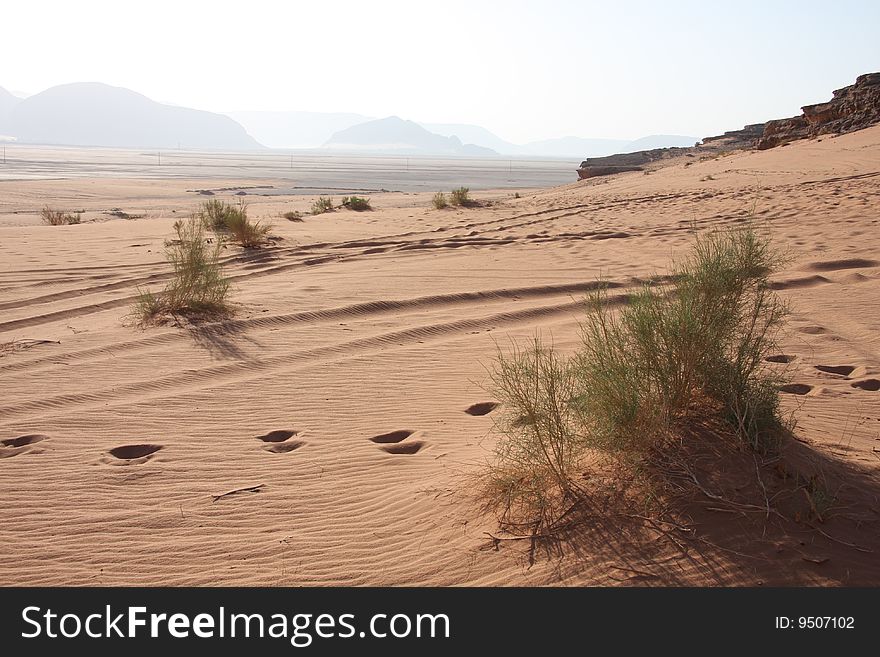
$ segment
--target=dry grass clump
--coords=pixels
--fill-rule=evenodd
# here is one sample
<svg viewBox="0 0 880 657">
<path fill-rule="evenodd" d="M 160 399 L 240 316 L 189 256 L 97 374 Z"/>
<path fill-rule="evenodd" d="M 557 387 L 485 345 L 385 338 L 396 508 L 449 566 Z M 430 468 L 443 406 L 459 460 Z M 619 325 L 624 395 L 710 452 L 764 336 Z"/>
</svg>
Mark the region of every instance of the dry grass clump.
<svg viewBox="0 0 880 657">
<path fill-rule="evenodd" d="M 448 207 L 449 203 L 446 196 L 444 192 L 438 192 L 434 194 L 432 200 L 432 204 L 435 209 L 443 209 Z"/>
<path fill-rule="evenodd" d="M 75 225 L 81 223 L 81 213 L 77 212 L 73 213 L 52 209 L 47 206 L 41 210 L 41 216 L 43 223 L 54 226 L 63 225 Z"/>
<path fill-rule="evenodd" d="M 356 211 L 363 211 L 372 210 L 370 199 L 356 196 L 347 196 L 342 198 L 341 205 L 346 208 Z"/>
<path fill-rule="evenodd" d="M 229 315 L 230 311 L 228 302 L 229 282 L 223 277 L 219 257 L 222 246 L 219 242 L 209 243 L 205 236 L 205 225 L 202 217 L 194 216 L 189 219 L 175 222 L 174 227 L 177 238 L 166 243 L 166 257 L 173 269 L 173 277 L 161 292 L 140 291 L 133 313 L 143 323 L 160 320 L 164 318 L 182 315 L 192 318 L 203 318 Z"/>
<path fill-rule="evenodd" d="M 321 196 L 312 204 L 311 211 L 312 215 L 318 215 L 335 210 L 332 200 L 332 197 L 325 197 Z"/>
<path fill-rule="evenodd" d="M 675 266 L 667 284 L 643 287 L 616 311 L 603 291 L 594 295 L 581 328 L 581 348 L 565 357 L 537 340 L 527 349 L 515 348 L 509 353 L 500 352 L 491 371 L 492 389 L 505 407 L 497 423 L 500 439 L 490 477 L 490 493 L 501 511 L 502 521 L 548 528 L 579 495 L 581 475 L 586 454 L 609 457 L 633 474 L 685 436 L 701 435 L 693 427 L 718 420 L 747 447 L 763 452 L 775 450 L 786 428 L 779 409 L 779 374 L 764 361 L 776 348 L 776 335 L 788 310 L 769 287 L 768 277 L 783 261 L 770 245 L 769 238 L 749 227 L 728 232 L 714 232 L 697 237 L 689 255 Z"/>
<path fill-rule="evenodd" d="M 217 199 L 212 199 L 202 203 L 197 213 L 204 225 L 218 234 L 225 237 L 245 248 L 256 248 L 268 242 L 272 230 L 271 225 L 258 220 L 253 221 L 248 218 L 247 209 L 247 204 L 241 201 L 236 206 Z"/>
<path fill-rule="evenodd" d="M 292 222 L 299 222 L 303 221 L 303 215 L 298 211 L 289 211 L 282 214 L 282 217 Z"/>
<path fill-rule="evenodd" d="M 469 195 L 469 188 L 462 186 L 451 191 L 450 196 L 450 205 L 457 206 L 466 207 L 474 204 Z"/>
</svg>

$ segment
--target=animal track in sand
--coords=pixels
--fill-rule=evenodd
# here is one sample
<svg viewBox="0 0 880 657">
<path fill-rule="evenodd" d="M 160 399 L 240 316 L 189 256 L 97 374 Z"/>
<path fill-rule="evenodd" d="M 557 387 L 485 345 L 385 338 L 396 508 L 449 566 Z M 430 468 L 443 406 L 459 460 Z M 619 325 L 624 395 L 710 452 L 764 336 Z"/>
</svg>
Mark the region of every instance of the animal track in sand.
<svg viewBox="0 0 880 657">
<path fill-rule="evenodd" d="M 294 441 L 289 441 L 289 439 L 299 434 L 298 430 L 275 430 L 257 437 L 258 440 L 271 444 L 266 446 L 264 450 L 277 454 L 282 454 L 291 452 L 305 445 L 305 441 L 298 440 Z"/>
<path fill-rule="evenodd" d="M 829 261 L 811 263 L 808 268 L 814 271 L 834 271 L 846 269 L 863 268 L 867 268 L 880 266 L 880 262 L 861 258 L 848 259 Z"/>
<path fill-rule="evenodd" d="M 40 434 L 30 434 L 15 438 L 5 439 L 0 442 L 0 458 L 11 457 L 30 451 L 28 447 L 44 440 L 48 439 L 48 436 Z"/>
<path fill-rule="evenodd" d="M 814 368 L 822 372 L 846 376 L 850 375 L 856 368 L 855 366 L 844 365 L 838 366 L 819 365 L 815 365 Z"/>
<path fill-rule="evenodd" d="M 473 404 L 463 411 L 472 416 L 483 416 L 488 414 L 498 407 L 498 402 L 490 401 L 485 402 L 481 402 Z"/>
<path fill-rule="evenodd" d="M 850 385 L 853 387 L 872 392 L 880 390 L 880 380 L 876 379 L 868 379 L 860 381 L 854 382 Z"/>
<path fill-rule="evenodd" d="M 108 451 L 110 455 L 121 461 L 132 462 L 142 462 L 164 447 L 162 445 L 150 444 L 135 444 L 133 445 L 126 445 L 113 448 Z"/>
<path fill-rule="evenodd" d="M 370 438 L 370 441 L 379 444 L 399 443 L 414 433 L 413 431 L 407 430 L 397 430 Z"/>
<path fill-rule="evenodd" d="M 421 441 L 413 441 L 411 442 L 387 445 L 380 448 L 382 449 L 390 454 L 399 454 L 410 455 L 415 454 L 424 447 L 425 443 Z"/>
<path fill-rule="evenodd" d="M 797 383 L 791 383 L 780 386 L 779 390 L 782 392 L 799 395 L 805 395 L 813 390 L 813 386 L 805 384 Z"/>
<path fill-rule="evenodd" d="M 779 363 L 790 363 L 795 360 L 796 356 L 792 355 L 783 354 L 774 355 L 768 356 L 764 359 L 768 362 Z"/>
<path fill-rule="evenodd" d="M 264 442 L 279 443 L 285 441 L 299 433 L 295 430 L 276 430 L 257 437 L 257 439 Z"/>
<path fill-rule="evenodd" d="M 7 447 L 18 448 L 34 444 L 42 441 L 48 439 L 48 436 L 40 434 L 28 434 L 30 435 L 21 436 L 17 438 L 5 439 L 0 442 L 3 446 Z"/>
<path fill-rule="evenodd" d="M 399 430 L 371 437 L 369 441 L 379 444 L 381 449 L 389 454 L 402 455 L 410 455 L 415 454 L 421 450 L 427 443 L 417 440 L 402 442 L 414 434 L 414 431 L 408 430 Z"/>
<path fill-rule="evenodd" d="M 305 441 L 293 441 L 289 442 L 281 442 L 265 447 L 265 450 L 276 454 L 289 453 L 305 445 Z"/>
</svg>

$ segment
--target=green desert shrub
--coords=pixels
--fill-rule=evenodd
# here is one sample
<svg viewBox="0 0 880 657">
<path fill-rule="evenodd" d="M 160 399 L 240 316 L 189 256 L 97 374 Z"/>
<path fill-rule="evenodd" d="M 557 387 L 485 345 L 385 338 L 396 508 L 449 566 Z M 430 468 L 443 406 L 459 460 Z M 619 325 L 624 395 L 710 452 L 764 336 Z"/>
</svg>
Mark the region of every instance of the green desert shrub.
<svg viewBox="0 0 880 657">
<path fill-rule="evenodd" d="M 289 211 L 282 214 L 282 217 L 290 221 L 295 222 L 299 222 L 303 220 L 302 214 L 298 211 Z"/>
<path fill-rule="evenodd" d="M 242 208 L 218 199 L 211 199 L 204 202 L 199 206 L 198 213 L 207 228 L 216 231 L 222 231 L 226 229 L 228 220 L 232 217 L 240 216 L 242 212 Z"/>
<path fill-rule="evenodd" d="M 313 215 L 319 215 L 334 210 L 332 199 L 332 197 L 325 197 L 321 196 L 312 204 L 311 211 Z"/>
<path fill-rule="evenodd" d="M 347 196 L 342 198 L 341 204 L 342 206 L 355 211 L 361 211 L 372 210 L 369 199 L 356 196 Z"/>
<path fill-rule="evenodd" d="M 453 189 L 450 194 L 450 204 L 456 206 L 469 206 L 472 202 L 469 196 L 469 188 L 465 187 L 458 187 L 460 188 Z"/>
<path fill-rule="evenodd" d="M 51 209 L 47 206 L 41 210 L 41 216 L 43 223 L 54 226 L 61 225 L 73 225 L 81 223 L 81 212 L 74 213 Z"/>
<path fill-rule="evenodd" d="M 202 203 L 197 213 L 204 226 L 240 245 L 245 248 L 256 248 L 266 243 L 271 233 L 271 225 L 258 220 L 250 220 L 247 211 L 247 204 L 242 201 L 235 205 L 216 199 L 212 199 Z"/>
<path fill-rule="evenodd" d="M 173 276 L 161 292 L 140 291 L 133 313 L 144 323 L 168 316 L 182 315 L 197 316 L 209 316 L 226 315 L 229 311 L 228 301 L 229 283 L 223 276 L 219 259 L 222 246 L 219 242 L 209 243 L 205 236 L 205 227 L 202 217 L 194 216 L 189 219 L 175 222 L 174 227 L 177 238 L 166 243 L 166 257 L 172 267 Z"/>
<path fill-rule="evenodd" d="M 507 515 L 522 515 L 527 508 L 545 526 L 577 489 L 574 477 L 580 456 L 588 451 L 640 463 L 661 452 L 685 431 L 711 419 L 721 420 L 741 441 L 759 452 L 775 449 L 786 427 L 779 410 L 779 375 L 766 364 L 766 357 L 777 349 L 776 336 L 788 311 L 769 286 L 768 277 L 783 262 L 766 237 L 752 227 L 724 232 L 712 232 L 697 237 L 688 256 L 674 266 L 667 283 L 648 285 L 614 305 L 603 289 L 593 295 L 581 327 L 581 343 L 576 352 L 565 359 L 537 341 L 528 349 L 499 355 L 491 371 L 492 389 L 505 406 L 497 423 L 500 435 L 491 484 Z"/>
<path fill-rule="evenodd" d="M 438 192 L 434 194 L 432 200 L 432 204 L 435 209 L 443 209 L 449 206 L 449 203 L 446 196 L 444 192 Z"/>
</svg>

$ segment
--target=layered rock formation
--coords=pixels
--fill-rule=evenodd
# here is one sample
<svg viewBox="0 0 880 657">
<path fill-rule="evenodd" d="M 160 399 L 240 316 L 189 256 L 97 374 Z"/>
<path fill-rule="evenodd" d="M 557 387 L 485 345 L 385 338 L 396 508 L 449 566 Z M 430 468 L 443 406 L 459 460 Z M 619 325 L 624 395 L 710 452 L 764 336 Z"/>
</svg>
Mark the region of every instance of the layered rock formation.
<svg viewBox="0 0 880 657">
<path fill-rule="evenodd" d="M 802 107 L 803 115 L 790 118 L 771 121 L 766 124 L 763 134 L 756 144 L 758 149 L 767 149 L 793 140 L 831 133 L 845 133 L 865 128 L 880 122 L 880 73 L 869 73 L 858 77 L 855 84 L 834 91 L 832 101 Z"/>
<path fill-rule="evenodd" d="M 686 148 L 666 148 L 585 159 L 577 170 L 580 179 L 609 175 L 626 171 L 641 170 L 645 165 L 664 159 L 684 155 L 696 156 L 716 154 L 725 151 L 756 148 L 767 149 L 793 140 L 812 137 L 823 134 L 849 132 L 865 128 L 880 122 L 880 73 L 869 73 L 858 77 L 855 84 L 834 91 L 832 101 L 803 107 L 801 116 L 748 125 L 739 130 L 725 132 L 721 135 L 704 138 L 698 146 Z"/>
</svg>

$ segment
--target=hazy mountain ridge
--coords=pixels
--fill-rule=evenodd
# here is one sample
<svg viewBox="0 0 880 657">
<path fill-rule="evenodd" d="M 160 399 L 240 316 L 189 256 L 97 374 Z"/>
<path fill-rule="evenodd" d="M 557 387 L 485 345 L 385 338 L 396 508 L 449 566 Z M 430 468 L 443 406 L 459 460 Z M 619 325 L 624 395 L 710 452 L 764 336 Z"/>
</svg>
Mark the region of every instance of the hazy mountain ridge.
<svg viewBox="0 0 880 657">
<path fill-rule="evenodd" d="M 19 142 L 128 148 L 178 148 L 252 150 L 264 148 L 243 127 L 227 116 L 210 112 L 161 104 L 130 90 L 98 83 L 74 83 L 54 87 L 24 99 L 18 100 L 4 113 L 2 108 L 10 102 L 6 96 L 0 103 L 0 134 L 13 135 Z"/>
<path fill-rule="evenodd" d="M 498 155 L 496 151 L 485 147 L 472 144 L 465 144 L 456 136 L 448 137 L 431 132 L 415 122 L 392 116 L 359 124 L 337 132 L 324 144 L 325 148 L 344 150 L 357 150 L 389 152 L 449 155 Z"/>
<path fill-rule="evenodd" d="M 273 148 L 316 148 L 321 146 L 337 132 L 358 124 L 372 120 L 376 118 L 355 113 L 294 111 L 235 111 L 225 113 L 239 123 L 259 142 Z"/>
<path fill-rule="evenodd" d="M 569 158 L 593 157 L 673 146 L 692 146 L 697 138 L 672 135 L 654 135 L 634 140 L 584 138 L 572 136 L 516 144 L 502 139 L 484 127 L 470 124 L 419 123 L 395 117 L 376 119 L 356 113 L 292 111 L 238 111 L 220 114 L 157 102 L 131 90 L 98 83 L 74 83 L 54 87 L 23 99 L 0 87 L 0 134 L 24 143 L 142 148 L 179 148 L 230 150 L 251 150 L 263 148 L 320 148 L 377 152 L 452 155 L 492 156 L 500 155 Z"/>
</svg>

